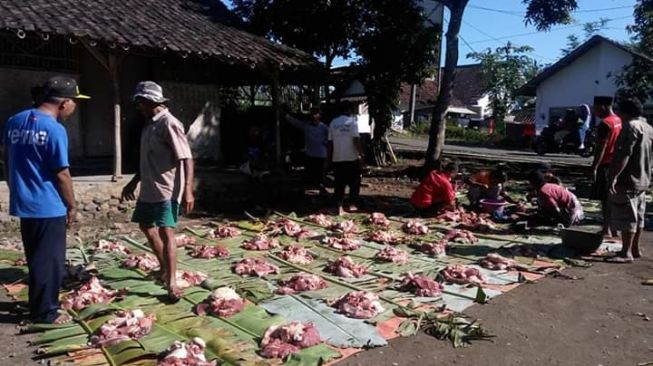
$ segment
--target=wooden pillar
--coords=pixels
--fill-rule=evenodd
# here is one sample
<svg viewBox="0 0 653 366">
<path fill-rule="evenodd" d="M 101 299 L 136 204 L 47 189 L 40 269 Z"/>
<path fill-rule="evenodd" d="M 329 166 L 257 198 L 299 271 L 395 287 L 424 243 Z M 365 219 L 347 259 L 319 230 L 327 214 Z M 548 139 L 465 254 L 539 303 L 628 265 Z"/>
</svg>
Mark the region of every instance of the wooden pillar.
<svg viewBox="0 0 653 366">
<path fill-rule="evenodd" d="M 280 90 L 279 73 L 276 69 L 272 74 L 272 101 L 275 119 L 275 143 L 276 147 L 275 154 L 275 160 L 277 165 L 280 166 L 282 162 L 281 151 L 281 119 L 280 96 Z"/>
<path fill-rule="evenodd" d="M 120 88 L 117 61 L 115 55 L 110 54 L 108 57 L 109 72 L 111 77 L 112 87 L 114 116 L 114 151 L 113 174 L 112 181 L 116 181 L 122 178 L 122 152 L 121 129 L 121 116 L 120 93 Z"/>
</svg>

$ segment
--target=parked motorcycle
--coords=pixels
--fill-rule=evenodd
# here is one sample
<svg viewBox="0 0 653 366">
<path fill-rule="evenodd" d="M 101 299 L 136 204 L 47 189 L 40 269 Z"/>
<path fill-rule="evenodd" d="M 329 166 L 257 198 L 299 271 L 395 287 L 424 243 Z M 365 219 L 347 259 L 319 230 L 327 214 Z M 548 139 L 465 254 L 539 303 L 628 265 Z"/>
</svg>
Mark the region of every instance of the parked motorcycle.
<svg viewBox="0 0 653 366">
<path fill-rule="evenodd" d="M 593 155 L 595 146 L 595 135 L 593 130 L 588 131 L 585 138 L 584 149 L 580 149 L 580 139 L 578 130 L 572 131 L 556 126 L 549 126 L 544 128 L 534 143 L 534 150 L 537 154 L 542 155 L 549 153 L 577 154 L 583 157 L 588 157 Z"/>
</svg>

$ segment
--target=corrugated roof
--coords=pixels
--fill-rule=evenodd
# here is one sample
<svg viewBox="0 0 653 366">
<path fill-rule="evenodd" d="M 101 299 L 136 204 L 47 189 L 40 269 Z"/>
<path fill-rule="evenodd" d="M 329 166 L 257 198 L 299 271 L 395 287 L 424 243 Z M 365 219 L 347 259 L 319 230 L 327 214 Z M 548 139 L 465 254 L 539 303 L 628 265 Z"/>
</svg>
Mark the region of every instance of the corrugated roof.
<svg viewBox="0 0 653 366">
<path fill-rule="evenodd" d="M 216 0 L 6 0 L 0 0 L 0 30 L 14 31 L 19 35 L 23 32 L 65 36 L 74 39 L 84 39 L 109 47 L 136 48 L 145 51 L 164 51 L 207 58 L 215 58 L 224 63 L 246 65 L 254 67 L 260 64 L 271 64 L 282 68 L 316 66 L 317 62 L 312 56 L 298 50 L 278 44 L 236 28 L 238 21 L 222 3 Z"/>
</svg>

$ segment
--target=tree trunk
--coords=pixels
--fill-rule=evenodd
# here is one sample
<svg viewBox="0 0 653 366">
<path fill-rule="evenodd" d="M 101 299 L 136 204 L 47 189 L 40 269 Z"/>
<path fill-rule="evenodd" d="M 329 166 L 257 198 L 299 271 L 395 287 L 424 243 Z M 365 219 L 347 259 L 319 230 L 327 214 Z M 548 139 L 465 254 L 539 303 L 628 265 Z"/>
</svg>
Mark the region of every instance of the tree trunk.
<svg viewBox="0 0 653 366">
<path fill-rule="evenodd" d="M 465 8 L 469 0 L 448 1 L 448 7 L 450 11 L 450 18 L 446 36 L 446 55 L 444 72 L 442 76 L 440 89 L 432 119 L 429 137 L 429 142 L 425 162 L 426 167 L 436 166 L 440 158 L 445 143 L 446 115 L 452 94 L 459 55 L 459 35 Z"/>
</svg>

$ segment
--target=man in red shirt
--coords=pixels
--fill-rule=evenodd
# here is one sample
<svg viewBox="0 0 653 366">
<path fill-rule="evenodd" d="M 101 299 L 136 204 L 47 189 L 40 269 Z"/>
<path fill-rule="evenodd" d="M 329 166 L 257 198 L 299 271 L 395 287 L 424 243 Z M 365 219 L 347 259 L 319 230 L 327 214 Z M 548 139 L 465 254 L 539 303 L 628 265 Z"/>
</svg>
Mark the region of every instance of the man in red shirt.
<svg viewBox="0 0 653 366">
<path fill-rule="evenodd" d="M 556 223 L 561 223 L 567 227 L 579 223 L 584 217 L 583 209 L 576 196 L 567 189 L 560 185 L 551 183 L 547 183 L 547 179 L 543 173 L 536 170 L 529 175 L 529 181 L 533 187 L 537 192 L 538 207 L 540 216 L 554 219 Z"/>
<path fill-rule="evenodd" d="M 427 216 L 434 215 L 442 211 L 454 209 L 455 206 L 456 192 L 451 181 L 458 173 L 459 168 L 456 163 L 451 162 L 446 165 L 442 171 L 433 170 L 423 180 L 411 197 L 410 203 L 419 211 L 421 216 Z"/>
<path fill-rule="evenodd" d="M 606 237 L 614 235 L 610 227 L 610 215 L 609 204 L 607 203 L 608 195 L 608 188 L 607 179 L 608 169 L 613 158 L 615 150 L 616 142 L 621 132 L 622 126 L 622 121 L 612 110 L 613 97 L 597 96 L 594 100 L 594 112 L 601 120 L 597 128 L 598 139 L 593 163 L 591 167 L 590 174 L 593 183 L 591 198 L 601 201 L 603 216 L 603 233 Z"/>
</svg>

